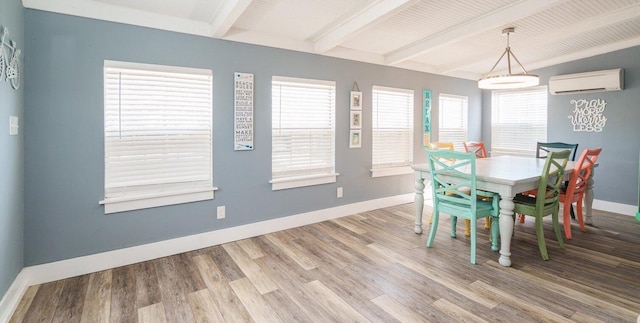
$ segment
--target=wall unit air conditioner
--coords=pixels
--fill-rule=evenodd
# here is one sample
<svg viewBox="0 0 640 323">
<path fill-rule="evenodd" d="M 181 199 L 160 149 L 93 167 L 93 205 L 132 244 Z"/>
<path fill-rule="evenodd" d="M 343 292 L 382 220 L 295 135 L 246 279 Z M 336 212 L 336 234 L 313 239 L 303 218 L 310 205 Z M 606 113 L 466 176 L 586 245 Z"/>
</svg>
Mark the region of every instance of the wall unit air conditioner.
<svg viewBox="0 0 640 323">
<path fill-rule="evenodd" d="M 595 92 L 616 91 L 624 89 L 624 70 L 620 68 L 614 69 L 563 75 L 559 75 L 550 77 L 548 87 L 550 93 L 554 95 L 559 94 L 569 94 Z"/>
</svg>

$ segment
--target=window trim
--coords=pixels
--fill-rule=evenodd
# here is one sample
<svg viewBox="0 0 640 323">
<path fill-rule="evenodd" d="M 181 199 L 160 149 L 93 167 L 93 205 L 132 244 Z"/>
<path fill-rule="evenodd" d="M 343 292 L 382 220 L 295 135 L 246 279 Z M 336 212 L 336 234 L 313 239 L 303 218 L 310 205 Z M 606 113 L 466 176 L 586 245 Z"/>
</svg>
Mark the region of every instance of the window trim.
<svg viewBox="0 0 640 323">
<path fill-rule="evenodd" d="M 107 198 L 105 193 L 105 198 L 98 203 L 104 206 L 105 214 L 108 214 L 157 207 L 194 202 L 198 201 L 211 200 L 215 199 L 215 191 L 219 189 L 213 186 L 213 157 L 212 155 L 209 164 L 209 174 L 211 181 L 210 186 L 203 186 L 190 189 L 175 189 L 168 191 L 162 191 L 145 194 L 113 197 Z M 213 86 L 213 78 L 211 70 L 194 68 L 149 64 L 104 60 L 103 69 L 103 80 L 106 80 L 106 69 L 125 69 L 157 72 L 202 75 L 211 77 L 211 86 Z M 210 152 L 213 155 L 213 120 L 211 120 L 211 137 Z M 106 111 L 106 83 L 103 83 L 104 97 L 103 112 Z M 103 144 L 106 144 L 106 127 L 103 131 Z M 213 104 L 213 88 L 211 88 L 211 105 Z M 102 185 L 105 190 L 106 176 Z M 106 168 L 106 150 L 104 167 Z M 211 115 L 213 115 L 213 107 L 211 106 Z"/>
<path fill-rule="evenodd" d="M 415 120 L 414 116 L 415 112 L 415 90 L 409 89 L 374 85 L 372 88 L 372 106 L 371 110 L 373 115 L 373 102 L 374 90 L 402 93 L 411 95 L 413 102 L 410 108 L 411 126 L 410 124 L 411 134 L 410 152 L 409 154 L 410 160 L 408 165 L 388 165 L 376 167 L 373 163 L 373 156 L 374 152 L 373 143 L 373 137 L 376 127 L 372 124 L 372 152 L 371 168 L 370 170 L 372 178 L 391 176 L 404 175 L 413 173 L 411 166 L 413 163 L 414 158 L 413 149 L 415 130 L 415 125 L 414 127 Z M 374 119 L 372 116 L 372 123 Z"/>
<path fill-rule="evenodd" d="M 272 168 L 271 178 L 269 182 L 272 186 L 272 191 L 311 186 L 333 183 L 337 182 L 337 178 L 340 174 L 335 171 L 336 157 L 336 120 L 337 116 L 336 99 L 336 95 L 337 89 L 335 81 L 292 77 L 273 75 L 271 79 L 271 88 L 273 89 L 273 82 L 282 82 L 310 84 L 333 87 L 334 97 L 333 108 L 333 138 L 332 142 L 333 148 L 333 171 L 328 173 L 316 174 L 306 174 L 295 176 L 289 176 L 273 178 L 273 149 L 271 154 Z M 273 118 L 272 120 L 271 130 L 273 133 Z M 272 119 L 273 117 L 273 102 L 271 106 L 272 110 Z M 273 136 L 271 142 L 273 148 Z M 271 97 L 273 101 L 273 91 Z"/>
<path fill-rule="evenodd" d="M 469 119 L 469 100 L 468 96 L 451 94 L 445 93 L 440 93 L 438 96 L 438 141 L 453 142 L 455 147 L 457 151 L 464 151 L 463 143 L 468 141 Z M 443 128 L 443 117 L 445 113 L 445 110 L 442 105 L 442 101 L 443 97 L 449 100 L 460 100 L 463 106 L 463 114 L 465 123 L 462 128 L 458 128 L 463 130 L 464 134 L 464 139 L 460 141 L 458 146 L 455 145 L 457 142 L 442 138 L 441 136 L 441 132 Z"/>
</svg>

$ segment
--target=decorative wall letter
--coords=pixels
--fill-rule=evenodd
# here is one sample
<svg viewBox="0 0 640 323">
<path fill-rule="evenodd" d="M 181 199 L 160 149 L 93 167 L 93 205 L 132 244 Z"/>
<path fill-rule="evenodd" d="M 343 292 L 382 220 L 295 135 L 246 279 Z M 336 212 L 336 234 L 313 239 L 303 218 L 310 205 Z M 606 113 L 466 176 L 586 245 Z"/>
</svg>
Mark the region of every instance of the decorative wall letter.
<svg viewBox="0 0 640 323">
<path fill-rule="evenodd" d="M 234 88 L 235 90 L 234 96 L 235 100 L 234 107 L 235 115 L 234 138 L 234 150 L 253 150 L 253 116 L 254 112 L 253 107 L 253 74 L 243 73 L 236 73 L 234 78 L 235 84 Z"/>
<path fill-rule="evenodd" d="M 582 99 L 576 100 L 574 99 L 569 102 L 574 105 L 573 115 L 569 115 L 574 131 L 601 132 L 605 125 L 607 118 L 603 116 L 603 112 L 605 109 L 607 102 L 603 99 L 594 99 L 590 100 Z"/>
<path fill-rule="evenodd" d="M 423 146 L 428 146 L 430 142 L 431 124 L 431 90 L 423 90 Z"/>
</svg>

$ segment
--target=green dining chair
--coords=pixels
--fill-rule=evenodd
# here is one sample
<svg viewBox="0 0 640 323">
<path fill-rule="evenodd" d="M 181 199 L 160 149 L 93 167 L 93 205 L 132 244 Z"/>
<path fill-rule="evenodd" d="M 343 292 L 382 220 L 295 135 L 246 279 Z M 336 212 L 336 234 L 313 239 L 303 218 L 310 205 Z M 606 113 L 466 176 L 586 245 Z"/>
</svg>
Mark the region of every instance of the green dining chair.
<svg viewBox="0 0 640 323">
<path fill-rule="evenodd" d="M 561 142 L 537 142 L 536 154 L 536 158 L 546 158 L 550 152 L 566 150 L 571 150 L 569 161 L 575 161 L 576 151 L 577 153 L 578 144 L 572 144 Z M 569 206 L 569 210 L 571 215 L 571 218 L 575 218 L 575 213 L 572 206 Z M 525 219 L 524 215 L 519 215 L 519 222 L 524 223 Z M 535 190 L 531 190 L 522 194 L 535 195 Z M 569 183 L 565 182 L 565 186 Z"/>
<path fill-rule="evenodd" d="M 547 156 L 539 182 L 536 196 L 532 196 L 523 194 L 519 194 L 514 197 L 514 212 L 517 213 L 535 217 L 535 225 L 538 244 L 541 255 L 544 260 L 548 260 L 549 258 L 546 247 L 543 228 L 543 218 L 548 215 L 552 215 L 553 228 L 557 239 L 561 248 L 565 248 L 560 229 L 558 220 L 559 206 L 559 196 L 561 191 L 564 173 L 571 151 L 567 150 L 558 152 L 550 152 Z"/>
<path fill-rule="evenodd" d="M 433 211 L 432 218 L 433 222 L 431 226 L 427 243 L 428 248 L 432 247 L 438 226 L 440 212 L 451 215 L 451 236 L 455 238 L 457 218 L 469 219 L 471 226 L 471 256 L 470 260 L 471 264 L 476 264 L 476 252 L 477 220 L 488 216 L 492 216 L 491 243 L 493 252 L 498 250 L 498 240 L 499 194 L 476 190 L 476 154 L 444 150 L 427 150 L 427 155 L 430 167 L 433 201 Z M 491 201 L 479 200 L 478 196 L 492 197 Z"/>
</svg>

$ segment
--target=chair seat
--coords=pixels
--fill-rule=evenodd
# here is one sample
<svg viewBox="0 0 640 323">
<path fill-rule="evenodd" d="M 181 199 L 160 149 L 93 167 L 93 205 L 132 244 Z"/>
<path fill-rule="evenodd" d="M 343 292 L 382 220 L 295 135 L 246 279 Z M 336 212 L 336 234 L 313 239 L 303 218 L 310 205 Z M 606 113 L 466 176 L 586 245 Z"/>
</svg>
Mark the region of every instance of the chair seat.
<svg viewBox="0 0 640 323">
<path fill-rule="evenodd" d="M 476 206 L 476 217 L 481 217 L 490 215 L 493 209 L 491 201 L 478 200 Z M 452 201 L 442 201 L 440 205 L 442 212 L 447 213 L 447 209 L 451 208 L 459 212 L 464 212 L 469 210 L 469 205 L 462 203 L 456 203 Z M 465 199 L 460 198 L 461 202 Z M 459 217 L 467 218 L 463 216 Z"/>
<path fill-rule="evenodd" d="M 518 203 L 527 205 L 535 207 L 536 205 L 536 197 L 534 196 L 519 194 L 518 194 L 513 198 L 514 203 Z M 545 204 L 545 208 L 548 205 L 553 205 L 553 203 L 549 203 Z"/>
</svg>

